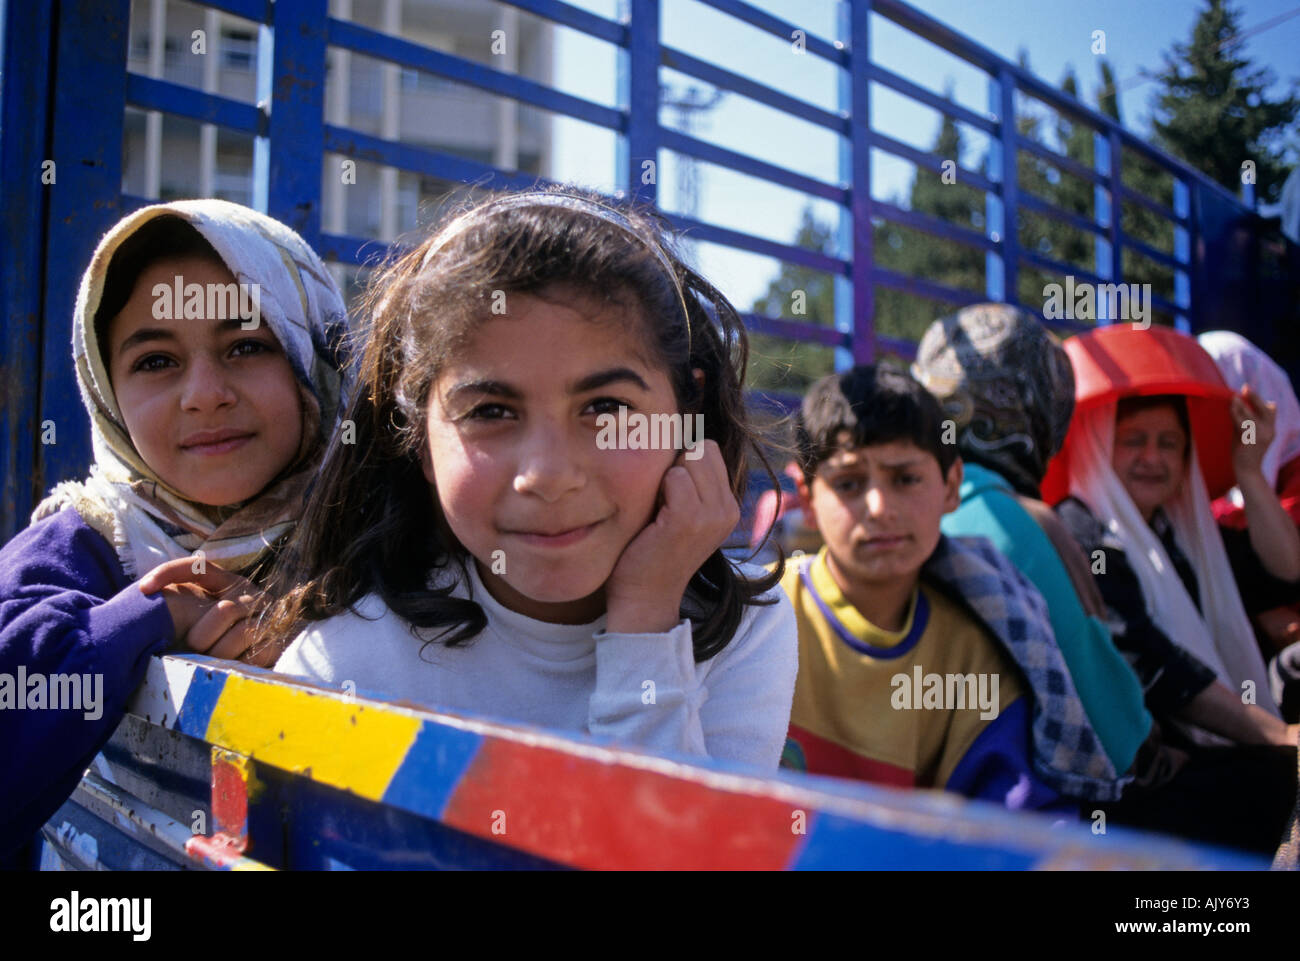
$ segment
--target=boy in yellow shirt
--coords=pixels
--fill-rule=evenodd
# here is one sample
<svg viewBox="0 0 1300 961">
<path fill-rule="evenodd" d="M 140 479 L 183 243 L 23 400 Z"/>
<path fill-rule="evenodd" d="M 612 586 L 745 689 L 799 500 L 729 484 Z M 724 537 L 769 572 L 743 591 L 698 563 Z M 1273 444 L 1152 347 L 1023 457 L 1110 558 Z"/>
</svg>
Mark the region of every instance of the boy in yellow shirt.
<svg viewBox="0 0 1300 961">
<path fill-rule="evenodd" d="M 1118 795 L 1121 784 L 1086 717 L 1054 640 L 1042 597 L 1005 558 L 982 539 L 949 539 L 940 535 L 940 518 L 957 506 L 963 468 L 936 401 L 906 373 L 882 364 L 824 377 L 808 392 L 797 420 L 800 506 L 826 543 L 818 555 L 792 560 L 782 582 L 797 611 L 800 663 L 784 764 L 813 773 L 855 778 L 901 787 L 936 787 L 1018 808 L 1075 809 L 1072 799 L 1104 799 Z"/>
</svg>

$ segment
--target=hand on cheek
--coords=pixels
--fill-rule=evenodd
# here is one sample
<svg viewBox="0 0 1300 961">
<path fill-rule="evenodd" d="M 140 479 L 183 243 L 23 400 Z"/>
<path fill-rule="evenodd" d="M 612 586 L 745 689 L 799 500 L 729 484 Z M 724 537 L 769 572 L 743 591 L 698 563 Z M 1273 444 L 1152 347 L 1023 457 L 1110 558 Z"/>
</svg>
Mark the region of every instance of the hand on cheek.
<svg viewBox="0 0 1300 961">
<path fill-rule="evenodd" d="M 740 509 L 732 492 L 725 463 L 716 441 L 706 440 L 702 444 L 702 455 L 693 460 L 680 453 L 673 465 L 665 474 L 660 489 L 661 504 L 652 520 L 624 549 L 605 586 L 608 633 L 663 633 L 677 625 L 681 601 L 689 580 L 707 558 L 725 542 L 740 519 Z"/>
</svg>

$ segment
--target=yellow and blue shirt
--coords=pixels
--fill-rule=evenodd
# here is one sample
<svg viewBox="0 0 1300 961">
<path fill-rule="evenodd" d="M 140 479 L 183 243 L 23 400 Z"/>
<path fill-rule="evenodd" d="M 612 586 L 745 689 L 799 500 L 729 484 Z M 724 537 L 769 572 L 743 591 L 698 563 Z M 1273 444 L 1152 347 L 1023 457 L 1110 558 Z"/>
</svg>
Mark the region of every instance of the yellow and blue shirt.
<svg viewBox="0 0 1300 961">
<path fill-rule="evenodd" d="M 923 582 L 915 589 L 903 629 L 886 632 L 867 620 L 847 599 L 828 570 L 825 548 L 815 558 L 803 557 L 788 564 L 782 583 L 795 608 L 798 628 L 799 666 L 784 764 L 811 773 L 859 779 L 899 787 L 933 787 L 998 802 L 1014 808 L 1038 808 L 1059 802 L 1060 796 L 1034 774 L 1031 761 L 1031 699 L 1018 669 L 989 631 L 956 602 Z"/>
</svg>

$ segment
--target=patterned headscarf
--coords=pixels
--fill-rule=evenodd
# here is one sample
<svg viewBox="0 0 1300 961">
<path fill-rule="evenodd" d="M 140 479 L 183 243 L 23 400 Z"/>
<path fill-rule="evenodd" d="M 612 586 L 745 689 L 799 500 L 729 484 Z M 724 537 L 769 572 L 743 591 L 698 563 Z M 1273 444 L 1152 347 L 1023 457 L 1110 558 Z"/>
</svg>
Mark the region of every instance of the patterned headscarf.
<svg viewBox="0 0 1300 961">
<path fill-rule="evenodd" d="M 73 357 L 82 399 L 91 419 L 94 462 L 85 481 L 59 483 L 33 512 L 33 523 L 70 505 L 114 547 L 128 577 L 137 578 L 162 562 L 203 551 L 204 559 L 230 571 L 246 571 L 264 558 L 273 543 L 297 521 L 329 436 L 342 412 L 342 395 L 348 391 L 347 371 L 341 370 L 340 349 L 348 328 L 346 310 L 338 288 L 323 263 L 299 235 L 278 221 L 238 204 L 208 198 L 147 206 L 125 217 L 101 239 L 79 289 L 73 323 Z M 180 217 L 211 245 L 240 284 L 258 284 L 260 318 L 278 339 L 298 382 L 302 414 L 302 439 L 296 457 L 266 489 L 232 510 L 220 510 L 192 501 L 160 479 L 144 460 L 129 435 L 103 359 L 95 320 L 114 253 L 145 224 L 162 216 Z"/>
<path fill-rule="evenodd" d="M 1062 345 L 1032 313 L 1011 305 L 990 303 L 970 306 L 932 323 L 921 341 L 912 371 L 917 380 L 941 401 L 946 416 L 955 422 L 960 455 L 1001 474 L 1021 493 L 1037 498 L 1048 463 L 1065 440 L 1074 406 L 1074 374 Z"/>
</svg>

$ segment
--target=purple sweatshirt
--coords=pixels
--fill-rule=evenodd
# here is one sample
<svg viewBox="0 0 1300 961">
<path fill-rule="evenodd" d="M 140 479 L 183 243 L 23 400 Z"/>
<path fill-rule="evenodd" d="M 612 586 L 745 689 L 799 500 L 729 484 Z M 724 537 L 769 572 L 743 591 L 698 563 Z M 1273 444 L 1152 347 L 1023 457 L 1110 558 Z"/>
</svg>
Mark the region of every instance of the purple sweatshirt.
<svg viewBox="0 0 1300 961">
<path fill-rule="evenodd" d="M 87 767 L 113 733 L 124 714 L 126 702 L 143 680 L 149 657 L 166 649 L 173 639 L 173 624 L 162 594 L 146 597 L 126 575 L 112 546 L 70 507 L 25 529 L 0 550 L 0 858 L 20 848 L 69 797 Z"/>
</svg>

